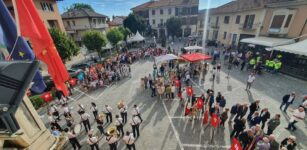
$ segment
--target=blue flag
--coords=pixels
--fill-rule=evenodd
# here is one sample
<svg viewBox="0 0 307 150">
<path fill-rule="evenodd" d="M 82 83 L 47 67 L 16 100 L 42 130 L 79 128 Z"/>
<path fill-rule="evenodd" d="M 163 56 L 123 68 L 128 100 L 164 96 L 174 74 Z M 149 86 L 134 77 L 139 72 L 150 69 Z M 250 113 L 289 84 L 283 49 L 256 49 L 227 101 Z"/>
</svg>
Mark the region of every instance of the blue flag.
<svg viewBox="0 0 307 150">
<path fill-rule="evenodd" d="M 9 11 L 8 11 L 6 6 L 2 0 L 0 2 L 0 48 L 3 49 L 7 49 L 8 53 L 11 54 L 11 59 L 16 60 L 22 60 L 31 61 L 35 59 L 35 55 L 33 54 L 32 50 L 29 46 L 29 45 L 25 40 L 25 39 L 17 34 L 17 30 L 15 22 L 11 16 Z M 45 90 L 46 86 L 43 80 L 42 76 L 38 70 L 33 80 L 34 83 L 31 88 L 31 91 L 35 93 L 41 93 Z"/>
</svg>

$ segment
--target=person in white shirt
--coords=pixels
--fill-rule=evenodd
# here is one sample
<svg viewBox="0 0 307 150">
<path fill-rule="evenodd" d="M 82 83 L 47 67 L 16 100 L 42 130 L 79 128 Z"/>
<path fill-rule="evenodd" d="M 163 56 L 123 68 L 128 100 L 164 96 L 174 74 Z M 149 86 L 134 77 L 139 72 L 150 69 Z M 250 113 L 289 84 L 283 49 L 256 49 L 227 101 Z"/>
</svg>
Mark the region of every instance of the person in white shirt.
<svg viewBox="0 0 307 150">
<path fill-rule="evenodd" d="M 81 115 L 81 112 L 85 112 L 85 109 L 83 105 L 79 103 L 78 106 L 79 110 L 78 108 L 78 114 Z"/>
<path fill-rule="evenodd" d="M 121 117 L 123 118 L 123 123 L 125 124 L 127 121 L 127 105 L 125 105 L 119 109 Z"/>
<path fill-rule="evenodd" d="M 60 131 L 62 131 L 62 129 L 60 125 L 59 125 L 57 120 L 53 118 L 55 117 L 52 115 L 50 114 L 52 113 L 48 113 L 48 117 L 50 124 L 51 127 L 55 127 Z"/>
<path fill-rule="evenodd" d="M 83 124 L 86 131 L 87 133 L 90 129 L 91 131 L 90 121 L 89 120 L 90 116 L 87 112 L 86 114 L 83 110 L 83 112 L 81 112 L 81 120 Z"/>
<path fill-rule="evenodd" d="M 87 143 L 90 145 L 91 149 L 91 150 L 95 150 L 96 147 L 96 150 L 99 150 L 98 141 L 98 140 L 97 136 L 96 136 L 91 133 L 89 133 L 88 136 Z"/>
<path fill-rule="evenodd" d="M 133 134 L 128 131 L 127 131 L 125 136 L 123 137 L 123 141 L 124 141 L 128 149 L 129 150 L 133 150 L 131 149 L 136 150 L 135 146 L 134 142 L 135 144 L 135 139 L 133 135 Z"/>
<path fill-rule="evenodd" d="M 132 115 L 134 115 L 138 116 L 141 121 L 142 123 L 143 121 L 143 120 L 140 114 L 140 111 L 138 106 L 136 105 L 135 104 L 132 110 Z"/>
<path fill-rule="evenodd" d="M 171 98 L 174 99 L 175 97 L 176 88 L 174 84 L 172 84 L 171 89 Z"/>
<path fill-rule="evenodd" d="M 81 149 L 81 146 L 77 138 L 77 136 L 72 130 L 72 132 L 68 130 L 70 129 L 66 128 L 63 130 L 65 131 L 67 136 L 69 140 L 72 145 L 72 146 L 74 149 L 75 150 L 78 148 L 79 149 Z"/>
<path fill-rule="evenodd" d="M 105 104 L 104 112 L 106 116 L 107 122 L 108 124 L 108 122 L 112 123 L 112 110 L 113 110 L 110 106 L 106 105 Z"/>
<path fill-rule="evenodd" d="M 256 78 L 254 73 L 251 73 L 248 77 L 246 88 L 246 90 L 249 90 L 250 89 L 252 84 L 255 80 Z"/>
<path fill-rule="evenodd" d="M 121 136 L 124 136 L 123 124 L 123 120 L 120 116 L 119 118 L 119 115 L 116 115 L 115 117 L 116 119 L 115 124 L 118 132 L 122 134 Z"/>
<path fill-rule="evenodd" d="M 304 120 L 305 116 L 305 112 L 303 107 L 299 107 L 299 108 L 294 110 L 291 118 L 290 119 L 289 123 L 287 128 L 284 129 L 295 131 L 296 129 L 295 125 L 294 127 L 295 123 L 296 123 L 300 120 Z"/>
<path fill-rule="evenodd" d="M 132 127 L 133 133 L 133 135 L 135 138 L 140 136 L 139 131 L 139 126 L 141 122 L 140 118 L 136 115 L 133 115 L 132 119 L 130 123 Z"/>
<path fill-rule="evenodd" d="M 91 104 L 92 105 L 91 108 L 90 108 L 93 113 L 95 119 L 96 118 L 98 117 L 98 110 L 96 105 L 93 101 Z"/>
<path fill-rule="evenodd" d="M 112 135 L 108 135 L 106 138 L 107 143 L 109 144 L 110 150 L 117 150 L 117 144 L 118 138 L 116 136 Z"/>
</svg>

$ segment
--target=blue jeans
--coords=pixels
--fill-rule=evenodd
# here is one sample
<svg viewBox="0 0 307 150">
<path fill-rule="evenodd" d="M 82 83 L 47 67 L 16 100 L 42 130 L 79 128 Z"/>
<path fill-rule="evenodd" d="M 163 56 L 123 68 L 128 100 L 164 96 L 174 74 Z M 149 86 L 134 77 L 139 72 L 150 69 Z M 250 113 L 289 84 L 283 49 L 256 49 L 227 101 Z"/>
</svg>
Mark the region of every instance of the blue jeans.
<svg viewBox="0 0 307 150">
<path fill-rule="evenodd" d="M 288 126 L 288 130 L 289 129 L 293 131 L 297 129 L 296 128 L 294 125 L 296 125 L 294 124 L 298 122 L 294 120 L 293 122 L 289 122 Z"/>
</svg>

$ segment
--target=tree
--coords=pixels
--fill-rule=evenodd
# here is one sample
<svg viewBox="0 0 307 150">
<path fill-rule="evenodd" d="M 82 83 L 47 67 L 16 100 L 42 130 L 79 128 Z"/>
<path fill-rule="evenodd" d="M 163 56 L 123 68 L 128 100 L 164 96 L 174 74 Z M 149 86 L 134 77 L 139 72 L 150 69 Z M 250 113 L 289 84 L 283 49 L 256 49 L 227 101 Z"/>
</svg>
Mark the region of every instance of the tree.
<svg viewBox="0 0 307 150">
<path fill-rule="evenodd" d="M 106 46 L 107 42 L 107 40 L 105 36 L 105 34 L 104 36 L 101 32 L 94 30 L 89 30 L 85 32 L 82 37 L 82 41 L 83 43 L 89 51 L 96 51 L 100 57 L 101 54 L 101 51 L 102 47 Z"/>
<path fill-rule="evenodd" d="M 60 56 L 65 63 L 66 60 L 70 60 L 72 56 L 75 56 L 79 54 L 80 50 L 80 49 L 76 44 L 71 37 L 67 36 L 64 32 L 62 32 L 59 30 L 55 28 L 51 28 L 50 30 L 49 28 L 49 32 L 54 42 Z"/>
<path fill-rule="evenodd" d="M 124 34 L 122 32 L 121 33 L 119 29 L 115 28 L 112 29 L 107 32 L 107 38 L 110 43 L 114 46 L 116 46 L 118 42 L 123 40 L 124 38 Z"/>
<path fill-rule="evenodd" d="M 123 27 L 119 27 L 118 29 L 124 36 L 123 40 L 124 39 L 126 42 L 127 40 L 128 35 L 132 32 L 127 28 Z"/>
<path fill-rule="evenodd" d="M 67 11 L 69 11 L 73 9 L 88 9 L 94 11 L 94 10 L 91 6 L 91 5 L 83 3 L 76 3 L 72 4 L 69 8 L 66 8 Z"/>
<path fill-rule="evenodd" d="M 145 31 L 146 27 L 142 18 L 139 16 L 135 14 L 133 14 L 131 13 L 123 22 L 125 28 L 128 28 L 131 32 L 136 33 L 137 31 L 141 32 Z"/>
<path fill-rule="evenodd" d="M 166 27 L 169 35 L 170 35 L 174 38 L 176 36 L 180 36 L 181 32 L 181 28 L 182 24 L 180 19 L 176 17 L 173 17 L 169 18 L 166 22 Z"/>
</svg>

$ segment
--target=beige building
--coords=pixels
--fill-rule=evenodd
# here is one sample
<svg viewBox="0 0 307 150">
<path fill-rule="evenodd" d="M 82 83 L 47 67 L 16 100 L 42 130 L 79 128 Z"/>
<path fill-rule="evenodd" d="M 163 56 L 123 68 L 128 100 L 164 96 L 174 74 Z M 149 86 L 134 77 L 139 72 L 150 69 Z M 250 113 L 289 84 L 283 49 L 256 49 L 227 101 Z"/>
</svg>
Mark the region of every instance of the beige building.
<svg viewBox="0 0 307 150">
<path fill-rule="evenodd" d="M 238 45 L 240 39 L 258 36 L 263 23 L 263 18 L 265 17 L 264 0 L 236 0 L 238 1 L 233 1 L 219 7 L 211 9 L 209 10 L 210 15 L 209 19 L 207 37 L 208 40 L 216 40 L 220 42 L 225 45 Z"/>
<path fill-rule="evenodd" d="M 198 12 L 199 0 L 152 0 L 148 2 L 137 6 L 133 8 L 132 9 L 133 12 L 145 18 L 147 24 L 150 25 L 158 37 L 167 36 L 166 22 L 169 18 L 174 17 L 178 17 L 181 19 L 182 23 L 182 33 L 181 35 L 186 37 L 192 35 L 196 35 L 197 33 L 197 26 Z"/>
<path fill-rule="evenodd" d="M 81 38 L 84 32 L 91 29 L 96 30 L 103 32 L 108 29 L 108 23 L 107 25 L 108 17 L 105 15 L 103 15 L 95 12 L 89 9 L 72 9 L 62 14 L 62 17 L 66 31 L 81 47 Z"/>
<path fill-rule="evenodd" d="M 199 10 L 198 18 L 197 25 L 197 36 L 199 36 L 199 37 L 203 36 L 204 29 L 205 17 L 206 11 L 204 8 L 203 10 Z"/>
<path fill-rule="evenodd" d="M 65 31 L 65 29 L 60 15 L 59 10 L 57 5 L 56 0 L 33 0 L 34 3 L 43 21 L 47 28 L 57 28 L 63 32 Z M 12 4 L 12 0 L 4 0 L 4 1 L 8 8 L 12 15 L 13 14 L 14 16 L 14 9 Z"/>
</svg>

